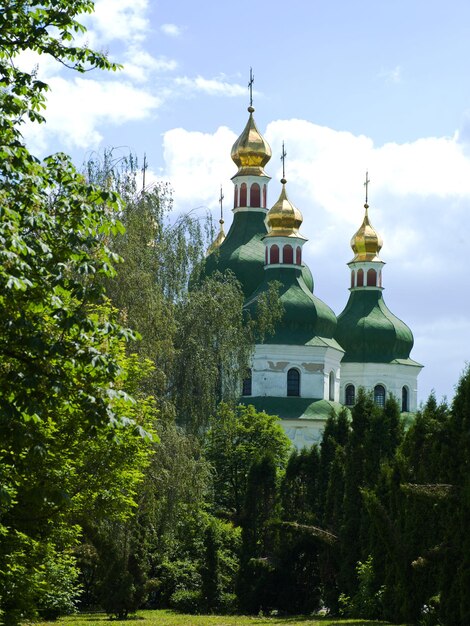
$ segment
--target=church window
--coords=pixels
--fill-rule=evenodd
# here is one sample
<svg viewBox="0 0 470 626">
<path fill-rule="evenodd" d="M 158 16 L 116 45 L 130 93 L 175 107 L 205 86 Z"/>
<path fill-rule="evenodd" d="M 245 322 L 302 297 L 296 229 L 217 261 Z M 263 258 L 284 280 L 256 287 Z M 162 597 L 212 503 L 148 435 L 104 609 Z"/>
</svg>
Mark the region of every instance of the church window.
<svg viewBox="0 0 470 626">
<path fill-rule="evenodd" d="M 353 406 L 355 403 L 355 389 L 354 385 L 350 384 L 348 384 L 345 389 L 345 402 L 346 406 Z"/>
<path fill-rule="evenodd" d="M 355 273 L 354 271 L 355 270 L 351 271 L 351 288 L 354 288 L 355 284 Z"/>
<path fill-rule="evenodd" d="M 292 246 L 288 244 L 284 246 L 283 251 L 283 263 L 288 264 L 293 264 L 293 250 Z"/>
<path fill-rule="evenodd" d="M 238 206 L 238 185 L 235 185 L 234 194 L 234 208 L 237 208 Z"/>
<path fill-rule="evenodd" d="M 374 391 L 374 402 L 380 407 L 384 407 L 385 405 L 385 388 L 384 386 L 379 384 L 375 386 Z"/>
<path fill-rule="evenodd" d="M 290 368 L 287 373 L 287 396 L 300 396 L 300 372 L 294 368 Z"/>
<path fill-rule="evenodd" d="M 367 286 L 376 286 L 377 284 L 377 275 L 375 270 L 373 269 L 369 269 L 367 273 Z"/>
<path fill-rule="evenodd" d="M 265 263 L 267 266 L 268 262 L 268 249 L 266 246 L 265 251 Z"/>
<path fill-rule="evenodd" d="M 330 401 L 334 401 L 335 389 L 335 375 L 334 371 L 330 371 L 329 378 L 329 399 Z"/>
<path fill-rule="evenodd" d="M 252 371 L 253 370 L 249 369 L 246 376 L 243 380 L 242 387 L 242 395 L 245 396 L 251 396 L 252 394 Z"/>
<path fill-rule="evenodd" d="M 296 263 L 297 265 L 301 265 L 301 247 L 299 246 L 297 246 L 296 251 Z"/>
<path fill-rule="evenodd" d="M 403 413 L 409 411 L 409 394 L 407 386 L 403 386 L 402 391 L 402 405 L 401 409 Z"/>
<path fill-rule="evenodd" d="M 247 205 L 247 187 L 246 183 L 242 183 L 240 187 L 240 207 L 246 207 Z"/>
<path fill-rule="evenodd" d="M 267 187 L 265 183 L 263 186 L 263 207 L 266 208 L 267 204 Z"/>
<path fill-rule="evenodd" d="M 359 269 L 357 273 L 357 285 L 358 287 L 362 287 L 364 284 L 364 273 L 362 269 Z"/>
<path fill-rule="evenodd" d="M 251 185 L 250 192 L 250 206 L 253 207 L 260 207 L 260 187 L 258 183 L 254 183 Z"/>
<path fill-rule="evenodd" d="M 275 244 L 271 246 L 270 251 L 270 263 L 273 264 L 279 263 L 279 247 Z"/>
</svg>

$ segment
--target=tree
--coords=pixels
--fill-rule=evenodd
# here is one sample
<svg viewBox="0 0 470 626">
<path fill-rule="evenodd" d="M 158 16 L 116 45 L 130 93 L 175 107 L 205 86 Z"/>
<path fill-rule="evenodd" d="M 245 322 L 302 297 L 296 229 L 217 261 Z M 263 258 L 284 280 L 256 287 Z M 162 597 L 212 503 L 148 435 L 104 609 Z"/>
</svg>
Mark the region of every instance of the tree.
<svg viewBox="0 0 470 626">
<path fill-rule="evenodd" d="M 279 423 L 278 418 L 262 412 L 257 412 L 253 406 L 239 405 L 235 407 L 222 403 L 219 407 L 217 414 L 212 418 L 206 438 L 206 455 L 214 470 L 214 507 L 221 513 L 239 519 L 246 493 L 248 476 L 252 464 L 265 454 L 270 455 L 276 468 L 284 468 L 291 443 Z"/>
<path fill-rule="evenodd" d="M 80 72 L 93 67 L 116 69 L 104 55 L 74 44 L 73 35 L 85 31 L 75 16 L 92 10 L 93 2 L 86 0 L 46 0 L 42 3 L 9 1 L 0 8 L 0 101 L 2 113 L 0 120 L 0 314 L 0 394 L 2 410 L 0 417 L 0 466 L 2 489 L 0 495 L 0 605 L 5 623 L 11 624 L 51 605 L 58 576 L 44 576 L 74 562 L 64 556 L 77 541 L 80 531 L 79 512 L 90 505 L 110 515 L 112 510 L 128 511 L 147 456 L 145 439 L 140 434 L 148 425 L 146 408 L 132 402 L 125 390 L 126 368 L 122 345 L 133 335 L 120 324 L 106 302 L 98 277 L 111 276 L 116 258 L 104 241 L 121 227 L 114 214 L 120 204 L 116 194 L 86 183 L 65 155 L 53 155 L 40 163 L 21 142 L 20 125 L 24 117 L 41 123 L 47 85 L 15 66 L 15 57 L 25 49 L 48 55 Z M 126 454 L 134 456 L 132 467 Z"/>
</svg>

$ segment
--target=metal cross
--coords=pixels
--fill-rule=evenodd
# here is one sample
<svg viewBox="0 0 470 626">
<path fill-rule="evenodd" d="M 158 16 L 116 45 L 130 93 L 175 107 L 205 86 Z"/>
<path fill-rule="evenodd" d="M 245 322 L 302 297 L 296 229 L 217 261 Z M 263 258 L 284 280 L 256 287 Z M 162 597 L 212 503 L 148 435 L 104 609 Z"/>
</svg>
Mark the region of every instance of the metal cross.
<svg viewBox="0 0 470 626">
<path fill-rule="evenodd" d="M 222 187 L 221 185 L 220 190 L 220 195 L 219 199 L 220 207 L 220 220 L 223 221 L 223 201 L 224 197 Z"/>
<path fill-rule="evenodd" d="M 250 96 L 250 107 L 252 107 L 253 103 L 253 89 L 254 77 L 251 66 L 250 69 L 250 79 L 248 85 Z"/>
<path fill-rule="evenodd" d="M 285 159 L 287 155 L 286 150 L 285 152 L 284 140 L 282 143 L 282 149 L 281 158 L 280 156 L 282 163 L 282 178 L 285 179 Z"/>
<path fill-rule="evenodd" d="M 365 202 L 366 206 L 368 203 L 368 187 L 370 182 L 371 182 L 369 178 L 368 177 L 368 171 L 366 171 L 366 179 L 364 183 L 365 189 L 366 189 Z"/>
</svg>

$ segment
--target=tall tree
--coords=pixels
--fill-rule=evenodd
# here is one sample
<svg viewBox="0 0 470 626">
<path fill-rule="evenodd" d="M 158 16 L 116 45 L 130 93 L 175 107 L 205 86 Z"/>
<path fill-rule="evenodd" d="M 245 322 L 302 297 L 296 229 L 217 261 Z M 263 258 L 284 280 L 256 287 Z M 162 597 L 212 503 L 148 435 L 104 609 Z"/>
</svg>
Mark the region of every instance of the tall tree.
<svg viewBox="0 0 470 626">
<path fill-rule="evenodd" d="M 104 241 L 120 228 L 115 213 L 120 203 L 115 193 L 85 183 L 65 155 L 54 155 L 40 162 L 23 145 L 20 129 L 24 118 L 41 123 L 47 85 L 14 64 L 17 56 L 25 49 L 48 55 L 80 72 L 91 68 L 116 69 L 103 55 L 85 46 L 76 45 L 73 38 L 85 30 L 76 17 L 93 9 L 91 0 L 11 1 L 0 7 L 0 181 L 0 293 L 0 399 L 0 467 L 2 487 L 0 495 L 0 609 L 3 621 L 12 624 L 43 606 L 61 577 L 46 574 L 72 563 L 63 556 L 76 541 L 80 528 L 71 522 L 82 506 L 99 503 L 105 511 L 104 490 L 110 487 L 123 509 L 129 509 L 146 453 L 137 427 L 148 427 L 140 406 L 133 404 L 125 392 L 126 365 L 123 359 L 123 343 L 132 335 L 121 326 L 108 306 L 96 276 L 112 275 L 115 258 Z M 135 466 L 126 468 L 113 488 L 113 480 L 122 469 L 112 459 L 123 459 L 123 450 L 135 456 Z M 116 451 L 115 457 L 103 455 L 103 450 Z M 127 443 L 120 449 L 119 440 Z"/>
<path fill-rule="evenodd" d="M 214 504 L 217 512 L 239 520 L 246 494 L 248 475 L 253 464 L 261 455 L 268 454 L 279 470 L 285 466 L 289 449 L 291 445 L 279 422 L 278 418 L 262 412 L 257 412 L 253 406 L 239 405 L 235 407 L 222 403 L 211 421 L 206 437 L 206 456 L 214 469 Z"/>
</svg>

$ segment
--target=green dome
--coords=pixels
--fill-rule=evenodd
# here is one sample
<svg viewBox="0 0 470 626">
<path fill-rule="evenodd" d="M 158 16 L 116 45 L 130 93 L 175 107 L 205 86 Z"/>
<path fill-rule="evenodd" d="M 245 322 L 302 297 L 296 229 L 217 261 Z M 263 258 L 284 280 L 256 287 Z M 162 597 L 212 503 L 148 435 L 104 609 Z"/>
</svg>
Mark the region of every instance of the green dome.
<svg viewBox="0 0 470 626">
<path fill-rule="evenodd" d="M 383 299 L 381 290 L 353 290 L 344 311 L 339 315 L 335 338 L 346 352 L 342 362 L 356 362 L 365 363 L 369 362 L 382 363 L 388 363 L 398 359 L 404 360 L 408 359 L 414 342 L 412 333 L 406 324 L 390 312 Z"/>
<path fill-rule="evenodd" d="M 275 267 L 266 269 L 264 281 L 245 305 L 245 309 L 254 317 L 256 312 L 257 301 L 261 294 L 267 291 L 269 287 L 269 282 L 278 281 L 281 285 L 279 292 L 280 299 L 284 309 L 283 317 L 277 325 L 274 335 L 265 338 L 264 343 L 271 344 L 298 345 L 329 345 L 338 349 L 339 347 L 333 338 L 336 327 L 336 317 L 334 313 L 327 305 L 314 295 L 306 284 L 301 270 L 294 268 Z"/>
<path fill-rule="evenodd" d="M 244 211 L 235 213 L 231 227 L 223 243 L 205 258 L 198 279 L 200 280 L 216 271 L 224 272 L 228 270 L 232 271 L 240 282 L 245 296 L 250 296 L 264 280 L 265 276 L 264 264 L 265 260 L 265 245 L 262 240 L 267 232 L 265 221 L 265 213 L 260 211 Z M 304 265 L 301 271 L 308 289 L 313 290 L 313 279 L 309 269 Z"/>
</svg>

